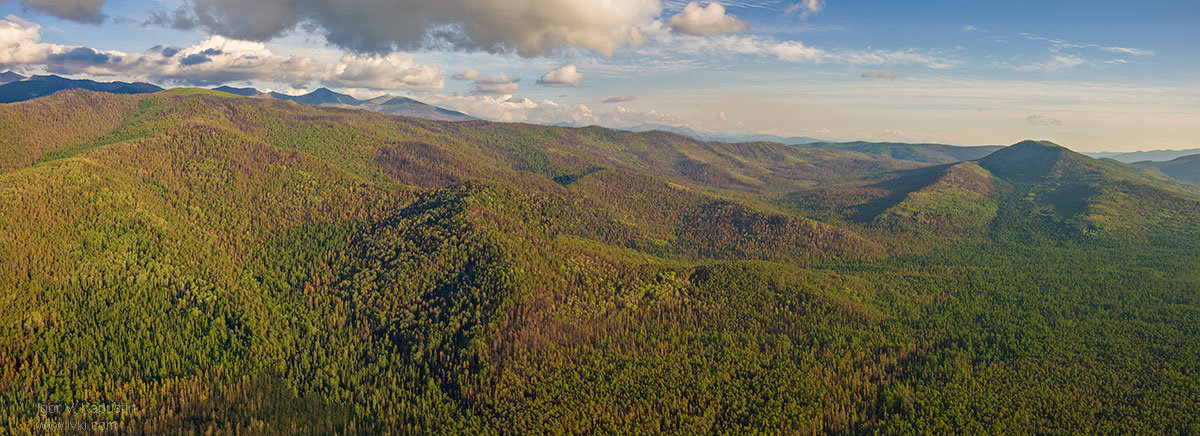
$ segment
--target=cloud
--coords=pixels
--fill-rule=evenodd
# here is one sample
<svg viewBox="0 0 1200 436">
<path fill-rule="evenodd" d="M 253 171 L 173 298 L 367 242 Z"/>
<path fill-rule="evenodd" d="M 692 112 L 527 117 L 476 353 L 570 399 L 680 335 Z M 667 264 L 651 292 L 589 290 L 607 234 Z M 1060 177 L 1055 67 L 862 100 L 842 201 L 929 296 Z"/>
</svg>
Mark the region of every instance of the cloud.
<svg viewBox="0 0 1200 436">
<path fill-rule="evenodd" d="M 824 0 L 804 0 L 799 3 L 794 4 L 788 7 L 785 11 L 785 15 L 792 15 L 798 13 L 801 19 L 806 19 L 810 16 L 819 13 L 824 7 Z"/>
<path fill-rule="evenodd" d="M 196 18 L 185 8 L 179 8 L 172 12 L 160 11 L 152 11 L 149 18 L 141 24 L 144 26 L 156 26 L 167 27 L 182 30 L 192 30 L 200 26 Z"/>
<path fill-rule="evenodd" d="M 1013 67 L 1016 71 L 1030 71 L 1053 72 L 1069 69 L 1079 66 L 1089 64 L 1087 60 L 1079 56 L 1058 54 L 1047 60 Z"/>
<path fill-rule="evenodd" d="M 376 90 L 395 90 L 438 91 L 444 88 L 444 71 L 435 67 L 417 64 L 408 56 L 393 54 L 384 56 L 356 54 L 347 54 L 340 59 L 340 63 L 329 68 L 321 77 L 322 83 L 328 86 L 356 88 L 366 88 Z"/>
<path fill-rule="evenodd" d="M 543 86 L 562 87 L 578 87 L 582 85 L 583 75 L 577 72 L 575 64 L 569 64 L 551 70 L 544 74 L 537 82 Z"/>
<path fill-rule="evenodd" d="M 212 58 L 210 56 L 222 55 L 224 51 L 213 48 L 209 48 L 201 52 L 188 55 L 184 57 L 179 61 L 181 66 L 187 66 L 196 65 L 208 62 L 212 62 Z"/>
<path fill-rule="evenodd" d="M 1050 117 L 1046 117 L 1036 114 L 1031 114 L 1025 119 L 1029 124 L 1043 126 L 1062 126 L 1063 124 L 1061 120 L 1054 118 Z"/>
<path fill-rule="evenodd" d="M 586 105 L 564 104 L 549 100 L 536 101 L 531 99 L 501 95 L 483 95 L 463 96 L 438 94 L 425 97 L 424 102 L 446 108 L 463 112 L 481 118 L 506 122 L 527 122 L 549 124 L 564 123 L 577 126 L 598 125 L 616 128 L 628 128 L 644 124 L 657 124 L 688 127 L 699 129 L 705 127 L 699 122 L 651 110 L 646 112 L 629 109 L 618 105 L 607 111 L 598 112 Z"/>
<path fill-rule="evenodd" d="M 344 55 L 337 64 L 321 65 L 307 56 L 283 56 L 274 54 L 261 42 L 235 40 L 214 35 L 196 45 L 185 48 L 155 46 L 147 53 L 130 54 L 117 51 L 102 51 L 90 48 L 41 43 L 39 25 L 10 16 L 0 22 L 0 66 L 43 66 L 50 72 L 57 74 L 84 74 L 96 76 L 120 76 L 167 84 L 204 86 L 236 82 L 259 81 L 284 84 L 296 88 L 303 88 L 317 80 L 328 86 L 382 90 L 438 91 L 444 87 L 444 71 L 435 67 L 415 63 L 410 57 L 394 54 L 382 56 L 355 54 Z"/>
<path fill-rule="evenodd" d="M 638 97 L 630 95 L 631 96 L 612 96 L 608 97 L 600 102 L 604 104 L 608 104 L 621 103 L 631 101 L 636 99 Z"/>
<path fill-rule="evenodd" d="M 1138 56 L 1151 56 L 1156 54 L 1153 50 L 1134 48 L 1115 46 L 1107 46 L 1091 43 L 1078 43 L 1070 42 L 1060 39 L 1046 37 L 1028 33 L 1020 33 L 1020 35 L 1028 39 L 1048 42 L 1058 49 L 1077 49 L 1092 48 L 1101 50 L 1106 52 L 1126 54 Z"/>
<path fill-rule="evenodd" d="M 899 75 L 893 72 L 881 70 L 872 70 L 862 74 L 860 77 L 875 80 L 889 80 L 893 81 L 900 77 Z"/>
<path fill-rule="evenodd" d="M 961 30 L 959 31 L 966 32 L 972 32 L 980 30 L 976 26 L 972 25 L 965 25 L 959 29 Z"/>
<path fill-rule="evenodd" d="M 21 19 L 13 15 L 8 15 L 5 20 L 0 20 L 0 67 L 7 68 L 44 61 L 47 49 L 46 44 L 39 44 L 40 37 L 38 25 Z"/>
<path fill-rule="evenodd" d="M 1121 53 L 1133 55 L 1138 56 L 1148 56 L 1156 54 L 1151 50 L 1132 48 L 1112 46 L 1110 47 L 1099 47 L 1101 50 L 1114 53 Z"/>
<path fill-rule="evenodd" d="M 332 45 L 358 53 L 385 53 L 434 47 L 471 51 L 480 50 L 495 53 L 517 53 L 523 56 L 560 54 L 572 48 L 591 50 L 610 56 L 619 47 L 640 45 L 645 39 L 638 28 L 653 21 L 663 10 L 659 0 L 354 0 L 187 0 L 176 12 L 155 14 L 148 23 L 185 28 L 200 27 L 214 34 L 242 40 L 264 41 L 283 36 L 299 26 L 321 35 Z"/>
<path fill-rule="evenodd" d="M 680 13 L 673 16 L 669 19 L 668 24 L 674 31 L 694 35 L 719 34 L 742 31 L 749 29 L 749 25 L 735 16 L 726 13 L 725 7 L 718 3 L 711 3 L 706 7 L 701 7 L 697 2 L 689 2 Z"/>
<path fill-rule="evenodd" d="M 688 37 L 672 42 L 675 50 L 684 53 L 725 53 L 768 56 L 773 56 L 782 61 L 791 62 L 811 62 L 816 63 L 829 62 L 860 66 L 871 66 L 905 64 L 921 64 L 934 69 L 950 68 L 959 64 L 957 60 L 945 58 L 936 55 L 908 50 L 891 51 L 887 50 L 860 51 L 856 50 L 828 51 L 806 45 L 800 41 L 777 41 L 756 36 L 736 35 L 702 38 Z"/>
<path fill-rule="evenodd" d="M 102 23 L 107 17 L 101 10 L 106 0 L 22 0 L 22 3 L 37 11 L 60 18 L 73 21 L 92 24 Z"/>
<path fill-rule="evenodd" d="M 819 62 L 829 54 L 822 50 L 805 46 L 802 42 L 796 41 L 788 41 L 770 46 L 767 50 L 777 55 L 780 60 L 796 62 L 799 61 L 815 61 Z"/>
<path fill-rule="evenodd" d="M 469 81 L 473 82 L 473 86 L 470 94 L 474 95 L 485 94 L 512 94 L 518 91 L 520 78 L 516 77 L 510 77 L 503 73 L 491 75 L 484 75 L 473 69 L 469 69 L 452 77 L 456 80 Z"/>
</svg>

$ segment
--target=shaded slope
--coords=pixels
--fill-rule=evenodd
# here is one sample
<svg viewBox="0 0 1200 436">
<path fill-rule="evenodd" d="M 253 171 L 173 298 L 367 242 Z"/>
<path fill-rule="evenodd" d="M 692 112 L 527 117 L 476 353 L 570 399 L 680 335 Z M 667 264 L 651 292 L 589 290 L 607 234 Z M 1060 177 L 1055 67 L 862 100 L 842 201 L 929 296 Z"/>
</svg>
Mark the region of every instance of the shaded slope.
<svg viewBox="0 0 1200 436">
<path fill-rule="evenodd" d="M 1200 154 L 1181 157 L 1165 162 L 1155 162 L 1149 161 L 1134 163 L 1133 165 L 1137 167 L 1155 170 L 1175 180 L 1196 185 L 1200 185 Z"/>
<path fill-rule="evenodd" d="M 76 89 L 121 94 L 132 94 L 149 93 L 161 91 L 160 87 L 148 83 L 104 82 L 98 82 L 90 80 L 74 80 L 52 75 L 37 75 L 22 80 L 0 85 L 0 103 L 6 103 L 19 102 L 49 95 L 64 90 Z"/>
<path fill-rule="evenodd" d="M 0 73 L 0 85 L 5 84 L 12 82 L 21 80 L 26 77 L 11 71 L 5 71 L 4 73 Z"/>
</svg>

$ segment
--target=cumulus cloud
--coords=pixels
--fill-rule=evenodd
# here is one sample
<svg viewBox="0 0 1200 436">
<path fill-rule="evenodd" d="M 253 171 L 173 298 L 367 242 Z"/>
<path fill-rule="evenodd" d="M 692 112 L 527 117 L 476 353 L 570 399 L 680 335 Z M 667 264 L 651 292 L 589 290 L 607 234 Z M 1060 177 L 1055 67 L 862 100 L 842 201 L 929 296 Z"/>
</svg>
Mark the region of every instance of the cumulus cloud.
<svg viewBox="0 0 1200 436">
<path fill-rule="evenodd" d="M 575 64 L 569 64 L 551 70 L 544 74 L 537 82 L 543 86 L 564 87 L 578 87 L 582 85 L 583 75 L 577 72 Z"/>
<path fill-rule="evenodd" d="M 106 0 L 22 0 L 22 3 L 34 10 L 63 19 L 86 23 L 97 24 L 103 22 L 107 17 L 101 10 Z"/>
<path fill-rule="evenodd" d="M 30 64 L 44 61 L 50 48 L 48 44 L 39 44 L 40 38 L 39 27 L 35 24 L 21 19 L 13 15 L 8 15 L 5 20 L 0 20 L 0 67 L 7 69 L 26 64 Z"/>
<path fill-rule="evenodd" d="M 383 56 L 371 55 L 349 54 L 340 58 L 340 63 L 329 68 L 321 78 L 323 83 L 329 86 L 355 88 L 364 88 L 376 90 L 399 90 L 436 91 L 444 88 L 444 71 L 438 68 L 415 63 L 412 58 L 397 54 Z"/>
<path fill-rule="evenodd" d="M 281 0 L 259 1 L 233 0 L 186 0 L 177 12 L 156 14 L 149 23 L 185 28 L 201 27 L 213 33 L 237 39 L 263 41 L 282 36 L 299 26 L 323 35 L 332 45 L 355 52 L 383 53 L 432 47 L 486 51 L 496 53 L 516 52 L 526 57 L 560 53 L 572 47 L 592 50 L 609 56 L 621 46 L 642 44 L 644 37 L 638 28 L 653 21 L 663 10 L 659 0 L 380 0 Z"/>
<path fill-rule="evenodd" d="M 1062 126 L 1062 121 L 1055 118 L 1042 116 L 1037 114 L 1032 114 L 1025 119 L 1030 124 L 1042 126 Z"/>
<path fill-rule="evenodd" d="M 638 97 L 634 96 L 611 96 L 604 99 L 601 103 L 606 104 L 622 103 L 634 100 Z"/>
<path fill-rule="evenodd" d="M 470 93 L 474 95 L 483 94 L 512 94 L 518 91 L 520 78 L 516 77 L 510 77 L 503 73 L 491 75 L 484 75 L 474 69 L 469 69 L 452 77 L 456 80 L 469 81 L 473 82 L 473 86 Z"/>
<path fill-rule="evenodd" d="M 724 7 L 718 3 L 711 3 L 706 7 L 702 7 L 696 2 L 689 2 L 680 13 L 671 17 L 668 22 L 673 31 L 694 35 L 720 34 L 747 30 L 749 25 L 735 16 L 727 13 Z"/>
<path fill-rule="evenodd" d="M 788 7 L 785 11 L 785 15 L 799 14 L 801 19 L 806 19 L 810 16 L 819 13 L 824 7 L 824 0 L 804 0 Z"/>
<path fill-rule="evenodd" d="M 897 79 L 899 75 L 893 72 L 881 70 L 872 70 L 862 74 L 860 77 L 875 80 L 889 80 L 893 81 Z"/>
</svg>

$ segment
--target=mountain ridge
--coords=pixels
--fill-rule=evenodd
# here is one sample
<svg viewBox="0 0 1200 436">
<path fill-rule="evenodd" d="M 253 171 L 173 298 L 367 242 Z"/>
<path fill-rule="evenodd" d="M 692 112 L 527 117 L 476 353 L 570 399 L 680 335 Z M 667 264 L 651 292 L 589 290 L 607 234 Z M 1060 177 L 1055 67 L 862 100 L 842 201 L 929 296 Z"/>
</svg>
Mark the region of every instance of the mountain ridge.
<svg viewBox="0 0 1200 436">
<path fill-rule="evenodd" d="M 1153 161 L 1144 161 L 1131 164 L 1136 167 L 1154 170 L 1176 180 L 1194 185 L 1200 185 L 1200 154 L 1194 154 L 1176 158 L 1165 162 Z"/>
<path fill-rule="evenodd" d="M 59 91 L 74 89 L 78 89 L 119 94 L 136 94 L 157 92 L 164 90 L 156 85 L 140 82 L 99 82 L 91 80 L 81 80 L 69 79 L 54 75 L 37 75 L 0 85 L 0 103 L 10 103 L 28 100 L 52 94 Z"/>
</svg>

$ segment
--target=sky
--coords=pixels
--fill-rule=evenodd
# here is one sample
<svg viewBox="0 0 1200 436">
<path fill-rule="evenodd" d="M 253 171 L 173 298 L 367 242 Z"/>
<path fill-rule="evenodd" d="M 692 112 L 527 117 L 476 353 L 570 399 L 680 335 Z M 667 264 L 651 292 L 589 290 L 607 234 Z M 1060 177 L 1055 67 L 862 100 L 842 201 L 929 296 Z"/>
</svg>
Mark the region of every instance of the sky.
<svg viewBox="0 0 1200 436">
<path fill-rule="evenodd" d="M 722 2 L 631 0 L 0 0 L 0 70 L 104 80 L 138 80 L 165 86 L 247 86 L 296 94 L 324 86 L 362 98 L 399 94 L 492 120 L 630 128 L 645 124 L 682 126 L 705 132 L 729 134 L 765 133 L 825 139 L 999 145 L 1044 138 L 1082 152 L 1200 148 L 1200 1 L 1004 1 L 730 0 Z"/>
</svg>

